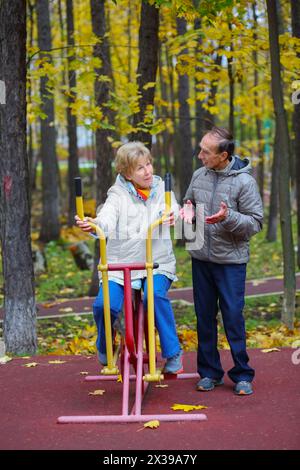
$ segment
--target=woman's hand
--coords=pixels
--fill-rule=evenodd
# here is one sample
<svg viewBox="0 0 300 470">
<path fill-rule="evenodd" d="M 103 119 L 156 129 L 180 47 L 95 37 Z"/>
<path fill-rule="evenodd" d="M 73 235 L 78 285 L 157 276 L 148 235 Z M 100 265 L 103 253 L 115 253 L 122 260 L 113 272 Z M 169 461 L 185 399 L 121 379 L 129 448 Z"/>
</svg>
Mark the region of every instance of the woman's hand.
<svg viewBox="0 0 300 470">
<path fill-rule="evenodd" d="M 169 212 L 171 213 L 166 212 L 166 213 L 163 213 L 163 217 L 166 214 L 167 216 L 167 218 L 163 221 L 163 225 L 165 225 L 174 226 L 175 224 L 175 219 L 174 212 Z"/>
<path fill-rule="evenodd" d="M 88 222 L 95 223 L 94 219 L 89 217 L 85 217 L 82 221 L 77 214 L 75 217 L 76 224 L 79 228 L 85 232 L 91 232 L 95 230 L 90 226 Z"/>
</svg>

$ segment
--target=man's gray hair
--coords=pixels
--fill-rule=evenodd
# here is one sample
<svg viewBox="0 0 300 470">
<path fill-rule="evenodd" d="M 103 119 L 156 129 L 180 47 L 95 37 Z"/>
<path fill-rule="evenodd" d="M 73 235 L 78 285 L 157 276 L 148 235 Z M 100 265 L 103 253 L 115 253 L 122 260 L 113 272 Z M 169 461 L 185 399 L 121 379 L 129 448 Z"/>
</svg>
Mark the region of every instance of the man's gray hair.
<svg viewBox="0 0 300 470">
<path fill-rule="evenodd" d="M 205 134 L 208 135 L 212 135 L 216 137 L 217 137 L 218 143 L 218 149 L 220 153 L 226 151 L 228 154 L 228 158 L 232 156 L 234 152 L 235 147 L 235 143 L 233 137 L 233 136 L 230 131 L 225 128 L 215 126 Z"/>
</svg>

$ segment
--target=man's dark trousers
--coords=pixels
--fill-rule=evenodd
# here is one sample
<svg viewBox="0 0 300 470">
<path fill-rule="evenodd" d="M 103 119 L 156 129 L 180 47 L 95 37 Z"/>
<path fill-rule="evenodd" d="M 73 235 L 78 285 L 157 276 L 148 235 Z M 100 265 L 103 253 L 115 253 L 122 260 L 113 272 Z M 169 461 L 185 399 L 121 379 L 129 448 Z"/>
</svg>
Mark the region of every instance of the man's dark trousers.
<svg viewBox="0 0 300 470">
<path fill-rule="evenodd" d="M 221 310 L 225 332 L 230 346 L 234 367 L 228 373 L 231 380 L 236 383 L 240 381 L 253 381 L 254 371 L 248 364 L 249 358 L 246 351 L 246 335 L 243 314 L 246 274 L 246 264 L 220 264 L 192 259 L 193 284 L 195 307 L 197 318 L 198 348 L 198 373 L 202 378 L 207 377 L 220 380 L 225 374 L 220 361 L 220 357 L 217 347 L 217 323 L 218 303 Z"/>
</svg>

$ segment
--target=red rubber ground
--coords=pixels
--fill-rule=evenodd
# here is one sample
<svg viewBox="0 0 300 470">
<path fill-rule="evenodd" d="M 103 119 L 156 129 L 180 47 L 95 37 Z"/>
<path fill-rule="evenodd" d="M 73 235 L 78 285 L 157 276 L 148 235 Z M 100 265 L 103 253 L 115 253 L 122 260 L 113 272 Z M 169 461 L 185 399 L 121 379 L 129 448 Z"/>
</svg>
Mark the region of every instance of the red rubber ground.
<svg viewBox="0 0 300 470">
<path fill-rule="evenodd" d="M 1 431 L 0 436 L 0 449 L 72 449 L 121 450 L 153 449 L 158 450 L 247 449 L 299 449 L 300 445 L 300 373 L 300 365 L 293 365 L 291 358 L 294 349 L 283 348 L 280 352 L 263 353 L 259 350 L 249 350 L 251 364 L 257 370 L 254 385 L 255 394 L 247 397 L 234 396 L 229 378 L 225 376 L 225 385 L 207 393 L 195 391 L 195 380 L 169 381 L 169 388 L 157 388 L 152 384 L 144 402 L 144 412 L 148 414 L 157 413 L 178 413 L 169 408 L 176 403 L 208 405 L 206 412 L 208 420 L 200 422 L 170 423 L 163 422 L 158 429 L 141 429 L 143 424 L 56 424 L 57 417 L 62 415 L 115 414 L 120 412 L 122 385 L 118 383 L 104 382 L 86 382 L 80 372 L 87 371 L 93 375 L 99 370 L 95 357 L 75 356 L 56 357 L 52 356 L 34 357 L 27 359 L 15 359 L 5 365 L 0 365 L 0 385 L 1 389 L 0 412 Z M 186 353 L 184 363 L 186 372 L 194 372 L 196 365 L 196 353 Z M 221 357 L 226 371 L 232 366 L 230 351 L 221 351 Z M 88 392 L 97 389 L 106 389 L 104 396 L 91 396 Z M 38 367 L 28 368 L 23 366 L 26 362 L 38 362 Z M 49 364 L 48 360 L 66 360 L 64 364 Z"/>
</svg>

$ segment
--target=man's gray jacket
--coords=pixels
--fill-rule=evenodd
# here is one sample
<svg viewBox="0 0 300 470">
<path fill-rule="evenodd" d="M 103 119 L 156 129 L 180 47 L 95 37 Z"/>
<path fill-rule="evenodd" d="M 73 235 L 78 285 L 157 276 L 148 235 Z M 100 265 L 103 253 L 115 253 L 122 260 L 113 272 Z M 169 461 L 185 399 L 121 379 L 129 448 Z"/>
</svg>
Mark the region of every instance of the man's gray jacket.
<svg viewBox="0 0 300 470">
<path fill-rule="evenodd" d="M 227 167 L 221 171 L 212 170 L 203 167 L 194 172 L 190 185 L 186 193 L 184 200 L 190 199 L 196 207 L 196 231 L 204 230 L 203 243 L 200 244 L 200 248 L 190 250 L 192 257 L 202 260 L 223 264 L 238 264 L 247 263 L 249 259 L 249 243 L 250 237 L 262 229 L 263 215 L 263 208 L 261 199 L 255 179 L 251 175 L 251 165 L 248 159 L 241 159 L 234 155 Z M 229 209 L 228 215 L 224 221 L 214 224 L 203 223 L 203 218 L 218 212 L 222 201 L 226 203 Z"/>
</svg>

